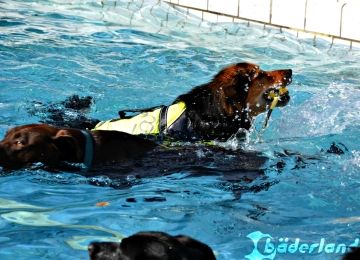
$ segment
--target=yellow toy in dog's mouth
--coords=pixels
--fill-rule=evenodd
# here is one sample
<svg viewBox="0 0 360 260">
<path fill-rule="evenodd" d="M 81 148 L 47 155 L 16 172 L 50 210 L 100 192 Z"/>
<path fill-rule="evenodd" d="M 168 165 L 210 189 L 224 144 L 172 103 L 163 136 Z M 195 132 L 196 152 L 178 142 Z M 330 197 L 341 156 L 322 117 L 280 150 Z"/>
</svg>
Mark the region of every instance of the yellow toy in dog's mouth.
<svg viewBox="0 0 360 260">
<path fill-rule="evenodd" d="M 270 108 L 266 117 L 264 124 L 262 128 L 264 130 L 266 127 L 269 119 L 273 110 L 276 106 L 279 100 L 279 96 L 280 97 L 284 94 L 288 93 L 288 91 L 286 87 L 284 87 L 282 88 L 274 89 L 270 91 L 267 93 L 268 97 L 268 98 L 272 100 L 272 102 L 270 106 Z"/>
<path fill-rule="evenodd" d="M 276 97 L 281 97 L 282 95 L 287 93 L 288 91 L 286 87 L 282 87 L 284 88 L 273 89 L 267 93 L 269 99 L 274 99 Z"/>
</svg>

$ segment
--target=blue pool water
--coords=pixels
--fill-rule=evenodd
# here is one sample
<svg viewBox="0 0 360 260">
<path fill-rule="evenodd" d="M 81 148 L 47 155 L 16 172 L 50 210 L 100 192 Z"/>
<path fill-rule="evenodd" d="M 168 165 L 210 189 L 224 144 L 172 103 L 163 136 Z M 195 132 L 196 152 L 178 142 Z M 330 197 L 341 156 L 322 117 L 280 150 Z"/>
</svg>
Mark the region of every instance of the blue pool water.
<svg viewBox="0 0 360 260">
<path fill-rule="evenodd" d="M 73 94 L 94 96 L 96 102 L 89 112 L 89 116 L 100 119 L 113 118 L 120 109 L 139 108 L 171 103 L 179 95 L 197 85 L 208 82 L 220 68 L 233 63 L 245 61 L 257 63 L 265 70 L 293 68 L 293 83 L 289 88 L 292 98 L 287 108 L 275 109 L 265 133 L 260 131 L 265 115 L 258 116 L 255 126 L 244 143 L 230 142 L 222 145 L 230 148 L 260 151 L 270 159 L 263 167 L 268 181 L 275 184 L 263 191 L 244 193 L 238 201 L 234 199 L 233 189 L 242 185 L 223 181 L 214 176 L 187 178 L 188 174 L 185 170 L 163 177 L 135 180 L 129 175 L 128 180 L 132 187 L 121 189 L 110 188 L 111 181 L 101 175 L 95 179 L 100 186 L 90 185 L 95 180 L 72 173 L 51 173 L 39 168 L 0 173 L 0 259 L 88 259 L 86 248 L 90 240 L 117 241 L 138 231 L 150 230 L 165 231 L 171 234 L 187 234 L 210 245 L 219 259 L 261 259 L 261 254 L 272 259 L 341 259 L 341 254 L 336 252 L 338 246 L 354 244 L 360 236 L 360 193 L 359 184 L 360 170 L 359 115 L 360 99 L 360 50 L 343 45 L 333 45 L 324 40 L 301 39 L 275 28 L 270 28 L 244 23 L 224 23 L 216 25 L 202 21 L 168 5 L 154 0 L 113 2 L 23 1 L 0 1 L 0 137 L 12 126 L 37 122 L 42 118 L 29 115 L 27 108 L 35 101 L 44 103 L 60 101 Z M 342 155 L 326 153 L 333 142 L 345 151 Z M 274 166 L 286 151 L 292 152 L 282 158 L 286 166 L 280 171 Z M 105 201 L 111 203 L 105 207 L 95 207 L 96 203 Z M 261 185 L 264 180 L 258 179 L 246 187 Z"/>
</svg>

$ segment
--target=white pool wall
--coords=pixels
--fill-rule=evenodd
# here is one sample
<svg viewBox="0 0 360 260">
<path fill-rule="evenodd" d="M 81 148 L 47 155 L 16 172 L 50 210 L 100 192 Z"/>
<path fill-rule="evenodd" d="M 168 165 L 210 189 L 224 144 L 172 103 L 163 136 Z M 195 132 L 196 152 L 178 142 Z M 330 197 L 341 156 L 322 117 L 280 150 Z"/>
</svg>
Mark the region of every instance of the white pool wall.
<svg viewBox="0 0 360 260">
<path fill-rule="evenodd" d="M 162 0 L 172 4 L 177 8 L 181 8 L 188 13 L 199 17 L 206 21 L 215 23 L 228 22 L 237 22 L 260 23 L 267 27 L 272 26 L 285 30 L 295 34 L 301 38 L 320 38 L 328 40 L 334 43 L 339 43 L 351 46 L 360 47 L 360 0 Z"/>
</svg>

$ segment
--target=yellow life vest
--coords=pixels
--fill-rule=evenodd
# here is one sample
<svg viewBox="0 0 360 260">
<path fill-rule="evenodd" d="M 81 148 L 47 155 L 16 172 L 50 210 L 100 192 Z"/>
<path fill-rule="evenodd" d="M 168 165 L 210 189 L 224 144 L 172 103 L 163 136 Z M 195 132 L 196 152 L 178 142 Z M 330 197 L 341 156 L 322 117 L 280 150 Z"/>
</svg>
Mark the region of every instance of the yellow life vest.
<svg viewBox="0 0 360 260">
<path fill-rule="evenodd" d="M 178 118 L 183 114 L 186 109 L 186 106 L 184 102 L 180 102 L 172 105 L 168 107 L 166 107 L 167 111 L 165 111 L 165 121 L 161 122 L 161 116 L 163 108 L 159 108 L 153 111 L 141 113 L 133 117 L 124 119 L 118 118 L 106 121 L 102 121 L 97 124 L 93 130 L 113 130 L 120 131 L 135 135 L 146 134 L 158 134 L 165 130 L 175 123 Z M 162 122 L 165 126 L 161 126 Z M 159 128 L 164 127 L 164 130 Z"/>
</svg>

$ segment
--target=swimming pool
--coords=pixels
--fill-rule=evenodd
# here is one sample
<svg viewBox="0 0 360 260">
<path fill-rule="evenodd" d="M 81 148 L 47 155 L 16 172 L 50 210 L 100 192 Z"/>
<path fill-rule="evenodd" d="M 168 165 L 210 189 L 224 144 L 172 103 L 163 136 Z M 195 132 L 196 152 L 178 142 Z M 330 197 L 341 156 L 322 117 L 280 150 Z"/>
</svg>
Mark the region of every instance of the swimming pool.
<svg viewBox="0 0 360 260">
<path fill-rule="evenodd" d="M 360 145 L 358 141 L 360 118 L 358 110 L 360 93 L 360 50 L 341 45 L 333 45 L 320 39 L 316 40 L 299 39 L 289 34 L 255 25 L 226 23 L 213 25 L 186 15 L 167 4 L 153 0 L 111 2 L 23 1 L 0 1 L 0 137 L 12 126 L 37 122 L 41 118 L 29 115 L 27 109 L 33 101 L 54 102 L 63 100 L 71 94 L 92 95 L 96 101 L 89 114 L 93 118 L 110 119 L 121 109 L 146 107 L 162 104 L 169 104 L 178 96 L 194 86 L 207 82 L 223 66 L 242 61 L 258 63 L 265 70 L 293 68 L 293 82 L 290 88 L 292 99 L 287 107 L 275 110 L 264 134 L 259 131 L 264 120 L 264 115 L 258 117 L 255 125 L 258 130 L 252 132 L 244 143 L 229 143 L 224 145 L 260 151 L 270 159 L 264 167 L 268 182 L 274 183 L 267 190 L 244 192 L 239 200 L 234 200 L 233 189 L 260 186 L 264 181 L 259 179 L 248 185 L 226 182 L 212 176 L 188 178 L 187 171 L 175 172 L 168 176 L 138 180 L 128 176 L 131 187 L 119 189 L 110 188 L 112 180 L 101 176 L 89 179 L 73 173 L 51 173 L 40 168 L 19 170 L 9 173 L 1 172 L 0 193 L 0 259 L 87 259 L 86 245 L 93 240 L 117 241 L 138 231 L 149 230 L 165 231 L 171 234 L 186 234 L 202 241 L 212 247 L 220 259 L 254 259 L 261 254 L 274 259 L 339 259 L 338 246 L 354 244 L 359 237 L 359 187 Z M 340 155 L 327 153 L 332 142 L 345 152 Z M 285 160 L 285 167 L 280 170 L 273 166 L 281 160 Z M 95 203 L 104 201 L 111 203 L 105 207 L 96 207 Z M 292 151 L 288 155 L 281 157 L 286 151 Z"/>
</svg>

